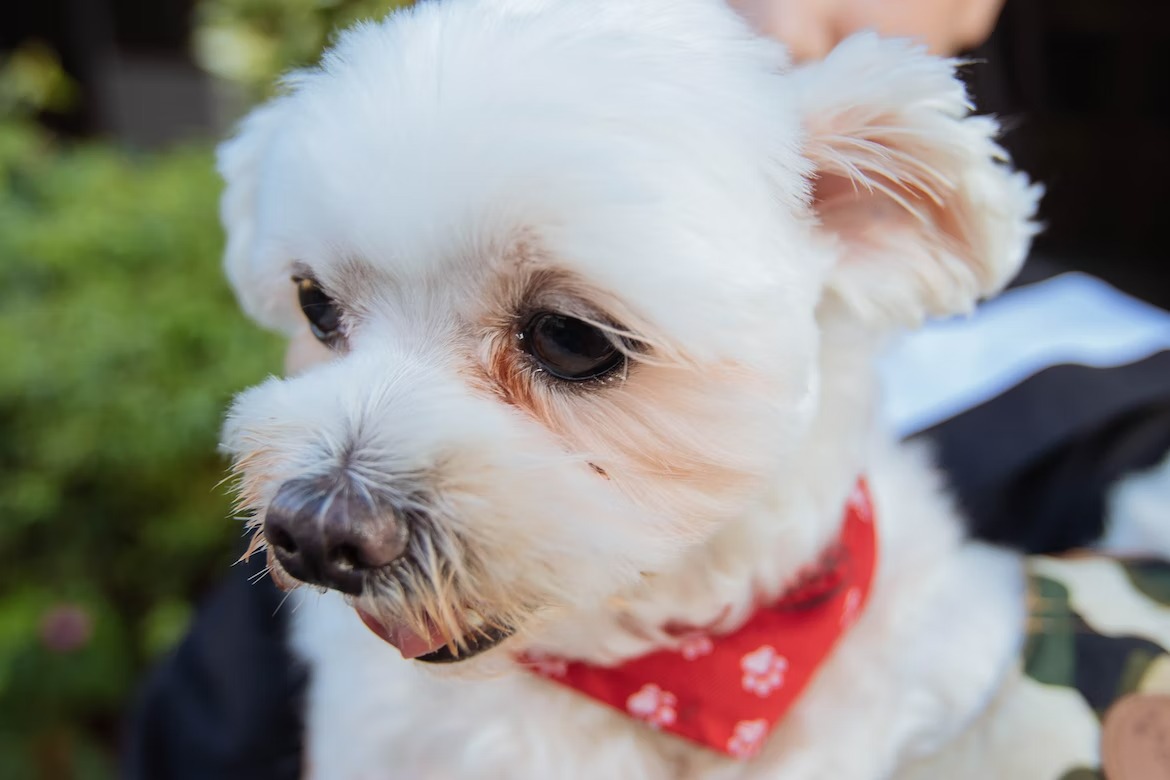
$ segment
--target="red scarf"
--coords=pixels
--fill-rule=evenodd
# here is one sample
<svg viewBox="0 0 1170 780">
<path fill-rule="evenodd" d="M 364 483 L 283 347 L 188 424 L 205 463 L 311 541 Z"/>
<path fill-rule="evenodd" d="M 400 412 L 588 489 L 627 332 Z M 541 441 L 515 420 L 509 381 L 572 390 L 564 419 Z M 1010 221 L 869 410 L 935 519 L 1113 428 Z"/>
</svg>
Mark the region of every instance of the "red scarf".
<svg viewBox="0 0 1170 780">
<path fill-rule="evenodd" d="M 652 652 L 612 668 L 552 658 L 524 659 L 533 671 L 646 722 L 652 728 L 670 732 L 736 758 L 752 758 L 762 746 L 770 731 L 786 714 L 865 605 L 873 583 L 876 560 L 876 538 L 871 497 L 864 479 L 860 479 L 848 502 L 839 539 L 824 552 L 817 563 L 799 574 L 777 602 L 759 609 L 741 628 L 729 634 L 714 637 L 697 632 L 684 635 L 679 648 Z"/>
</svg>

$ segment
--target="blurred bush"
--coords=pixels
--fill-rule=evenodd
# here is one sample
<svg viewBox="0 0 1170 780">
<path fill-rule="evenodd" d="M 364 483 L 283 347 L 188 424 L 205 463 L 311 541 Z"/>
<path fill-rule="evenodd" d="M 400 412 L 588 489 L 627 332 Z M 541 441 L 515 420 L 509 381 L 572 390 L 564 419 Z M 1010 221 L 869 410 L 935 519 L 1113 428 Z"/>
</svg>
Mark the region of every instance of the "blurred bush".
<svg viewBox="0 0 1170 780">
<path fill-rule="evenodd" d="M 222 236 L 216 213 L 219 188 L 209 144 L 147 155 L 133 154 L 104 143 L 60 146 L 30 119 L 68 104 L 73 90 L 51 52 L 32 43 L 0 62 L 0 473 L 0 780 L 103 780 L 116 776 L 117 729 L 144 670 L 183 635 L 198 594 L 221 576 L 239 551 L 240 527 L 229 520 L 230 499 L 221 484 L 226 465 L 216 452 L 219 425 L 230 395 L 278 369 L 282 343 L 243 319 L 219 268 Z M 336 27 L 409 4 L 406 0 L 203 0 L 197 6 L 196 58 L 204 68 L 254 101 L 268 94 L 280 72 L 314 62 Z"/>
<path fill-rule="evenodd" d="M 411 4 L 411 0 L 204 0 L 197 7 L 194 49 L 196 59 L 205 70 L 226 81 L 243 88 L 252 100 L 271 92 L 277 76 L 291 68 L 304 66 L 314 63 L 334 30 L 343 29 L 359 19 L 380 19 L 390 11 Z"/>
<path fill-rule="evenodd" d="M 181 149 L 155 156 L 136 156 L 97 144 L 61 149 L 26 122 L 0 120 L 0 481 L 0 779 L 112 778 L 117 724 L 142 670 L 182 634 L 195 596 L 232 563 L 241 530 L 230 519 L 229 498 L 219 485 L 226 468 L 215 449 L 221 416 L 231 394 L 279 368 L 280 343 L 243 319 L 222 277 L 216 201 L 219 187 L 208 148 Z"/>
<path fill-rule="evenodd" d="M 68 107 L 75 98 L 75 86 L 65 74 L 54 52 L 42 43 L 34 40 L 13 50 L 5 59 L 0 70 L 0 117 L 13 117 L 30 115 L 43 110 L 60 110 Z"/>
</svg>

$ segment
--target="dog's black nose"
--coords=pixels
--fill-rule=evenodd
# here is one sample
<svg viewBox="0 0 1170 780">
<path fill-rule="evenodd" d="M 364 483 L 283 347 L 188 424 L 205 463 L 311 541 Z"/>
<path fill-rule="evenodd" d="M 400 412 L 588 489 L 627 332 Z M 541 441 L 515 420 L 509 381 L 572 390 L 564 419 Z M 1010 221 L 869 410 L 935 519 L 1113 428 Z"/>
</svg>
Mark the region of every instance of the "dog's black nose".
<svg viewBox="0 0 1170 780">
<path fill-rule="evenodd" d="M 264 535 L 281 565 L 292 576 L 305 582 L 321 585 L 354 595 L 361 593 L 366 572 L 391 564 L 405 552 L 409 531 L 392 510 L 356 490 L 345 479 L 296 479 L 283 484 L 270 504 L 264 519 Z"/>
</svg>

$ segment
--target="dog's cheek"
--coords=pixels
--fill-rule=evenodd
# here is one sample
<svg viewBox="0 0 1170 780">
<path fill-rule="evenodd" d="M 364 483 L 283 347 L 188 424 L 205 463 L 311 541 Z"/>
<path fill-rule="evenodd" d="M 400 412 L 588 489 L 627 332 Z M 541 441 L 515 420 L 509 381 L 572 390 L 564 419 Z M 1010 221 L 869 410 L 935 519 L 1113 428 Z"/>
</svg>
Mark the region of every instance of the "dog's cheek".
<svg viewBox="0 0 1170 780">
<path fill-rule="evenodd" d="M 560 386 L 535 373 L 515 346 L 501 342 L 492 345 L 478 369 L 469 373 L 471 388 L 520 412 L 554 437 L 566 451 L 581 457 L 599 479 L 610 481 L 637 504 L 652 512 L 669 505 L 685 531 L 692 521 L 701 526 L 712 517 L 734 512 L 742 498 L 756 494 L 764 474 L 774 475 L 783 445 L 805 423 L 808 380 L 784 382 L 759 370 L 736 365 L 712 366 L 704 369 L 633 362 L 625 375 L 595 384 Z"/>
<path fill-rule="evenodd" d="M 559 439 L 534 423 L 513 417 L 513 431 L 490 446 L 467 447 L 444 463 L 442 493 L 453 530 L 466 544 L 469 574 L 480 579 L 468 588 L 478 593 L 495 592 L 499 600 L 544 605 L 594 603 L 619 587 L 635 582 L 643 569 L 661 567 L 679 543 L 670 515 L 634 506 L 611 481 L 598 476 L 584 460 L 564 452 Z"/>
<path fill-rule="evenodd" d="M 595 443 L 597 447 L 609 445 L 611 457 L 599 463 L 636 503 L 647 507 L 666 508 L 683 534 L 701 539 L 728 518 L 740 513 L 757 498 L 781 468 L 787 425 L 778 405 L 772 402 L 757 379 L 735 373 L 676 377 L 654 367 L 636 379 L 631 387 L 580 427 L 580 436 L 595 436 L 606 422 L 626 435 Z"/>
<path fill-rule="evenodd" d="M 703 372 L 659 366 L 636 365 L 625 381 L 574 397 L 543 401 L 540 413 L 566 447 L 589 463 L 596 488 L 615 487 L 635 514 L 667 517 L 674 536 L 693 542 L 704 539 L 725 520 L 744 511 L 773 482 L 807 418 L 800 392 L 787 399 L 783 387 L 757 373 L 734 367 L 722 367 Z"/>
</svg>

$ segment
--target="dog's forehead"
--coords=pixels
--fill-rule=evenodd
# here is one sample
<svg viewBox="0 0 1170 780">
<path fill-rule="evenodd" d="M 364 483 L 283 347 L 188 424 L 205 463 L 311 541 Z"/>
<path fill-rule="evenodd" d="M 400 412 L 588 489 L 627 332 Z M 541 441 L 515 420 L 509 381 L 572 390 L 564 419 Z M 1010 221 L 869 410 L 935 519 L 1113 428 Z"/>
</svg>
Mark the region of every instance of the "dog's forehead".
<svg viewBox="0 0 1170 780">
<path fill-rule="evenodd" d="M 752 38 L 721 2 L 637 3 L 474 2 L 436 3 L 345 35 L 319 71 L 301 77 L 285 104 L 287 120 L 270 145 L 259 205 L 262 240 L 327 275 L 360 260 L 403 287 L 484 277 L 479 266 L 505 257 L 521 235 L 541 248 L 544 261 L 651 307 L 677 312 L 679 305 L 725 302 L 794 281 L 776 247 L 799 245 L 795 217 L 803 206 L 802 164 L 794 150 L 798 119 L 785 106 L 778 49 Z"/>
</svg>

